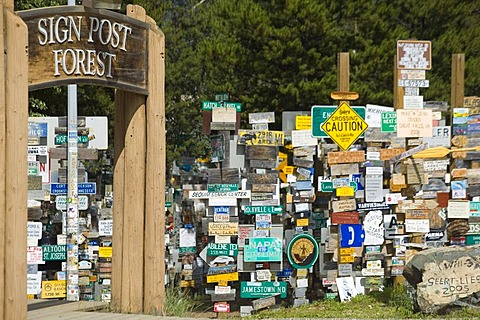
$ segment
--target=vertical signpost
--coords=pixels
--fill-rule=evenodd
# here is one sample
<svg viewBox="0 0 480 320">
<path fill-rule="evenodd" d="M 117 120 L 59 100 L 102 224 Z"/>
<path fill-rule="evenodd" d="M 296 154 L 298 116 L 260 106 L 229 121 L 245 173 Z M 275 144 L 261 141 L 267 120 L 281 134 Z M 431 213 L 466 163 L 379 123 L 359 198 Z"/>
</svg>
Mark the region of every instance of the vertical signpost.
<svg viewBox="0 0 480 320">
<path fill-rule="evenodd" d="M 78 223 L 78 192 L 77 185 L 78 181 L 77 172 L 78 151 L 77 120 L 77 84 L 72 84 L 68 86 L 68 110 L 67 114 L 68 154 L 68 165 L 67 218 L 66 228 L 67 240 L 67 257 L 66 261 L 67 273 L 67 301 L 79 301 L 78 268 L 78 240 L 77 242 L 79 228 Z M 75 0 L 68 0 L 68 6 L 75 6 Z"/>
</svg>

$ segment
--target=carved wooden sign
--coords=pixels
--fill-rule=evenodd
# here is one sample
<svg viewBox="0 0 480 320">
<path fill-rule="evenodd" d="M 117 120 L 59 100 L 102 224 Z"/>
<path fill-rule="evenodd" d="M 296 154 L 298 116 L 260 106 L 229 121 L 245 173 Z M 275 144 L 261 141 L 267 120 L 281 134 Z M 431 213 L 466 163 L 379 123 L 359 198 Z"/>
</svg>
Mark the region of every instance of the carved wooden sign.
<svg viewBox="0 0 480 320">
<path fill-rule="evenodd" d="M 137 20 L 112 11 L 91 9 L 81 6 L 60 6 L 17 12 L 27 25 L 29 30 L 29 90 L 35 90 L 54 86 L 76 83 L 98 84 L 136 92 L 142 94 L 147 94 L 147 41 L 148 25 Z"/>
<path fill-rule="evenodd" d="M 365 162 L 365 151 L 340 151 L 338 152 L 328 152 L 327 156 L 328 160 L 327 159 L 328 164 L 349 163 Z"/>
</svg>

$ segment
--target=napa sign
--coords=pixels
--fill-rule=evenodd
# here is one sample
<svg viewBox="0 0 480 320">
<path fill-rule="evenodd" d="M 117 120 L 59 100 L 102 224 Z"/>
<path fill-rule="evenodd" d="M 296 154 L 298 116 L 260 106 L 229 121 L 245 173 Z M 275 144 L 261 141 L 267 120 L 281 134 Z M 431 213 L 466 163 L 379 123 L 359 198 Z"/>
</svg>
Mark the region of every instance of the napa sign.
<svg viewBox="0 0 480 320">
<path fill-rule="evenodd" d="M 282 240 L 278 238 L 273 238 L 267 237 L 265 238 L 250 238 L 245 240 L 244 255 L 244 262 L 263 262 L 282 261 L 283 244 Z"/>
</svg>

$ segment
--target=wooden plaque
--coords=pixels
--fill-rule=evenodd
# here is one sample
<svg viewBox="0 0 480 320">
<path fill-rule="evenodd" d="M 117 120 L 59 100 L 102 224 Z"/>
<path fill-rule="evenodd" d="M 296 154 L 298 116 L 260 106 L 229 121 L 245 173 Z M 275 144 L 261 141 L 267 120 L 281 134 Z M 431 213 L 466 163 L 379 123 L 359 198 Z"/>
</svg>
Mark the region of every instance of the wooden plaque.
<svg viewBox="0 0 480 320">
<path fill-rule="evenodd" d="M 77 83 L 97 84 L 135 92 L 141 94 L 147 94 L 147 35 L 149 28 L 147 24 L 121 14 L 106 10 L 100 10 L 79 6 L 58 6 L 18 12 L 19 16 L 25 21 L 29 30 L 29 77 L 29 90 L 36 90 L 56 86 Z"/>
</svg>

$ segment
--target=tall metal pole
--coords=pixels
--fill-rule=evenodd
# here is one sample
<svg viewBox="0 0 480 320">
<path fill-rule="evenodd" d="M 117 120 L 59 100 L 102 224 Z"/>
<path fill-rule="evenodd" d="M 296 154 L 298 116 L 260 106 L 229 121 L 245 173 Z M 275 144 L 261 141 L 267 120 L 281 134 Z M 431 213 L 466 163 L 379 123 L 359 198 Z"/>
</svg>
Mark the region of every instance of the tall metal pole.
<svg viewBox="0 0 480 320">
<path fill-rule="evenodd" d="M 67 261 L 66 266 L 67 280 L 67 301 L 79 301 L 78 268 L 78 242 L 79 228 L 78 221 L 79 217 L 78 208 L 78 179 L 77 175 L 78 161 L 78 143 L 77 120 L 77 85 L 68 85 L 68 109 L 67 113 L 68 149 L 68 170 L 67 203 L 67 226 L 66 230 L 67 236 Z M 68 0 L 68 6 L 75 6 L 75 0 Z"/>
</svg>

